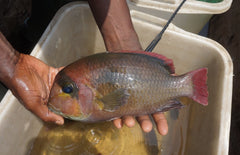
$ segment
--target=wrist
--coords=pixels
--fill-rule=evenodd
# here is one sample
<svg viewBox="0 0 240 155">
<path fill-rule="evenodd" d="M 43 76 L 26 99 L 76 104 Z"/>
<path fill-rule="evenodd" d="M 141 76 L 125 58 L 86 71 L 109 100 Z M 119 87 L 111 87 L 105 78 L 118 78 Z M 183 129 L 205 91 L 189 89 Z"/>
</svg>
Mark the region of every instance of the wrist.
<svg viewBox="0 0 240 155">
<path fill-rule="evenodd" d="M 11 83 L 12 82 L 10 82 L 14 75 L 15 70 L 16 66 L 17 62 L 18 63 L 20 55 L 10 44 L 2 34 L 0 32 L 0 81 L 4 83 L 8 88 Z"/>
<path fill-rule="evenodd" d="M 142 50 L 142 48 L 139 41 L 138 37 L 135 31 L 135 30 L 126 29 L 126 30 L 121 31 L 117 30 L 113 33 L 109 32 L 107 32 L 103 30 L 103 33 L 102 33 L 105 44 L 106 47 L 108 51 L 114 51 L 129 50 L 133 50 L 137 51 Z"/>
<path fill-rule="evenodd" d="M 97 24 L 100 30 L 103 37 L 106 48 L 109 51 L 133 50 L 142 50 L 138 37 L 135 31 L 132 23 L 130 14 L 128 6 L 126 1 L 124 0 L 111 0 L 113 1 L 107 0 L 88 0 L 90 6 L 94 16 Z"/>
</svg>

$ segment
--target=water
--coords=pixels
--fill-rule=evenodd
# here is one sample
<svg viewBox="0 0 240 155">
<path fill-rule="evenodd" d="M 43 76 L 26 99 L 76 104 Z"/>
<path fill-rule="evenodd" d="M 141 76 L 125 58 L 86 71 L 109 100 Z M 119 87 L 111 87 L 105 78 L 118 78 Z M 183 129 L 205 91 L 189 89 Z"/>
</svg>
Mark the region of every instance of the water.
<svg viewBox="0 0 240 155">
<path fill-rule="evenodd" d="M 73 155 L 103 155 L 110 154 L 114 155 L 127 154 L 147 154 L 151 153 L 150 146 L 144 144 L 144 135 L 137 124 L 135 127 L 131 128 L 124 127 L 120 130 L 115 127 L 112 122 L 108 122 L 97 124 L 88 124 L 77 122 L 68 121 L 70 122 L 66 122 L 64 126 L 58 126 L 51 124 L 47 124 L 43 127 L 34 143 L 33 147 L 30 154 L 35 155 L 46 155 L 67 155 L 65 154 Z M 154 144 L 153 149 L 155 146 L 155 150 L 154 154 L 158 154 L 158 146 Z"/>
<path fill-rule="evenodd" d="M 167 136 L 162 136 L 156 132 L 156 127 L 151 133 L 144 133 L 138 124 L 131 128 L 125 126 L 121 129 L 117 129 L 112 122 L 106 122 L 94 124 L 89 124 L 78 122 L 70 121 L 66 121 L 63 126 L 59 126 L 52 124 L 45 124 L 41 130 L 38 136 L 34 141 L 32 147 L 29 152 L 30 155 L 127 155 L 153 155 L 170 154 L 175 155 L 180 154 L 184 154 L 184 152 L 187 136 L 188 115 L 190 106 L 187 106 L 180 110 L 181 111 L 175 110 L 170 112 L 166 112 L 165 114 L 168 120 L 169 128 L 169 132 Z M 188 99 L 182 102 L 188 102 Z"/>
</svg>

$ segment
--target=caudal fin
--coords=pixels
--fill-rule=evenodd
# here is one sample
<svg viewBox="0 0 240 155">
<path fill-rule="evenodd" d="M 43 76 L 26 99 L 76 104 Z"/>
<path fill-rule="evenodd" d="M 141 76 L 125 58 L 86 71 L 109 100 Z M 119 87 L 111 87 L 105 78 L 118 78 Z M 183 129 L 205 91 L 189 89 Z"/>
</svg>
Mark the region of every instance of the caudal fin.
<svg viewBox="0 0 240 155">
<path fill-rule="evenodd" d="M 191 80 L 192 78 L 193 89 L 194 87 L 193 93 L 190 97 L 195 101 L 205 106 L 208 105 L 208 95 L 207 82 L 206 84 L 207 80 L 207 68 L 203 68 L 187 73 L 192 77 Z"/>
</svg>

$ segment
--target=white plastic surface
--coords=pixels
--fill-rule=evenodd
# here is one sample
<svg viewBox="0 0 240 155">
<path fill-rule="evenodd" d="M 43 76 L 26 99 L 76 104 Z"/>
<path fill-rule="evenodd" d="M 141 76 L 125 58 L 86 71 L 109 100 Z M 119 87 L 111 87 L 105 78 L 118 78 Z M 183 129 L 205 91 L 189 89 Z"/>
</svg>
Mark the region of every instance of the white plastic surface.
<svg viewBox="0 0 240 155">
<path fill-rule="evenodd" d="M 180 13 L 202 14 L 218 14 L 222 13 L 226 11 L 230 8 L 232 1 L 233 0 L 224 0 L 221 2 L 215 3 L 205 2 L 198 0 L 186 0 L 185 4 L 183 6 L 179 12 Z M 176 9 L 182 1 L 183 0 L 130 0 L 133 4 L 138 6 L 160 10 L 168 12 L 172 12 L 176 10 Z"/>
<path fill-rule="evenodd" d="M 185 140 L 180 146 L 181 154 L 218 155 L 228 155 L 231 109 L 232 84 L 233 68 L 231 59 L 227 51 L 220 45 L 214 41 L 182 30 L 171 24 L 163 36 L 163 37 L 153 52 L 160 53 L 174 60 L 177 75 L 202 67 L 208 67 L 209 106 L 205 107 L 193 103 L 186 111 L 188 117 L 184 118 L 187 125 L 182 128 L 184 135 L 182 135 Z M 62 8 L 56 15 L 33 50 L 31 54 L 36 57 L 53 66 L 58 67 L 68 64 L 84 56 L 99 52 L 105 51 L 104 43 L 87 4 L 80 2 L 69 4 Z M 9 91 L 0 104 L 0 155 L 11 155 L 13 154 L 24 155 L 29 151 L 32 144 L 42 126 L 42 122 L 24 108 Z M 139 36 L 141 43 L 144 49 L 162 28 L 166 21 L 131 9 L 131 14 L 136 31 Z M 171 143 L 174 143 L 174 138 L 171 134 L 174 124 L 169 125 L 170 131 L 168 136 L 162 137 Z M 167 154 L 167 152 L 162 152 L 162 154 Z"/>
<path fill-rule="evenodd" d="M 195 33 L 198 34 L 207 23 L 213 14 L 218 14 L 223 13 L 229 9 L 231 5 L 232 1 L 233 0 L 223 0 L 222 2 L 216 3 L 211 3 L 194 0 L 187 0 L 179 11 L 179 12 L 174 19 L 172 23 L 177 26 L 189 32 Z M 128 3 L 131 9 L 137 10 L 163 19 L 168 20 L 176 9 L 180 4 L 183 0 L 128 0 Z"/>
</svg>

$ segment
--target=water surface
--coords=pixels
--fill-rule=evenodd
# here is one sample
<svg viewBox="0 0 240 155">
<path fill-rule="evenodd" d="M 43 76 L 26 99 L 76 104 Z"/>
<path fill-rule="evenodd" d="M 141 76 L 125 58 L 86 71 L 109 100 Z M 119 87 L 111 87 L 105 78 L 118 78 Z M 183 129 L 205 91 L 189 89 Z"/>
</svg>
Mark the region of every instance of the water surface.
<svg viewBox="0 0 240 155">
<path fill-rule="evenodd" d="M 37 138 L 35 139 L 29 154 L 34 155 L 158 155 L 162 154 L 169 155 L 173 155 L 184 154 L 184 151 L 186 143 L 189 108 L 191 106 L 186 106 L 179 110 L 173 110 L 164 114 L 167 116 L 169 127 L 169 132 L 167 136 L 162 136 L 156 132 L 155 125 L 153 131 L 149 133 L 144 133 L 138 124 L 131 128 L 125 126 L 121 129 L 117 129 L 112 122 L 105 122 L 92 124 L 88 124 L 79 122 L 71 121 L 66 121 L 64 125 L 60 126 L 52 124 L 45 124 L 42 128 Z M 188 99 L 182 102 L 188 102 Z"/>
</svg>

